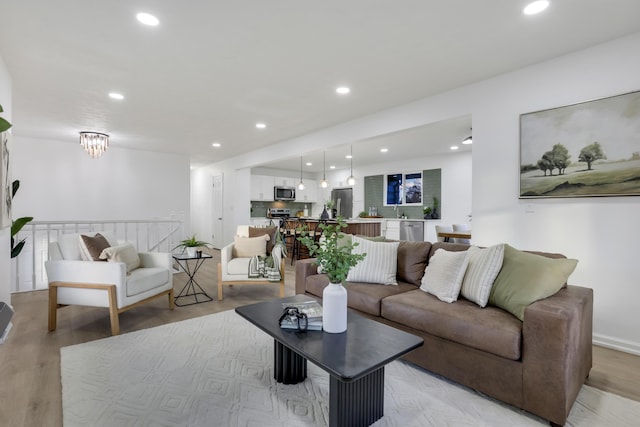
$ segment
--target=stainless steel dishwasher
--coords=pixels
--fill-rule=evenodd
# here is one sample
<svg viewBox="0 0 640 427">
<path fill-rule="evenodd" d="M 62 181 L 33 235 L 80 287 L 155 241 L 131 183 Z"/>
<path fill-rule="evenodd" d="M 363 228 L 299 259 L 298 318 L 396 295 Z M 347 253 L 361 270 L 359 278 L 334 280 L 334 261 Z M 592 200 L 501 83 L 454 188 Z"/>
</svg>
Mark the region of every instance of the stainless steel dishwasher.
<svg viewBox="0 0 640 427">
<path fill-rule="evenodd" d="M 413 241 L 424 241 L 424 221 L 410 221 L 400 221 L 400 232 L 399 234 L 400 240 Z"/>
</svg>

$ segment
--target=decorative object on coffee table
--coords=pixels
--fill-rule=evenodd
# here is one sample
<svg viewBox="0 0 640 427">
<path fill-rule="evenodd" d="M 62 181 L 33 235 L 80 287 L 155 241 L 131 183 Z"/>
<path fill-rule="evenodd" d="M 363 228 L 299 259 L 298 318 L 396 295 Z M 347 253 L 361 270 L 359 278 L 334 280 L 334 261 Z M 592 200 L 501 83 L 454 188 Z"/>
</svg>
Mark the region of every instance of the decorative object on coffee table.
<svg viewBox="0 0 640 427">
<path fill-rule="evenodd" d="M 339 231 L 347 226 L 342 217 L 338 217 L 336 224 L 319 224 L 318 227 L 322 233 L 320 240 L 316 241 L 314 237 L 304 230 L 300 230 L 301 236 L 297 239 L 308 248 L 310 256 L 317 258 L 317 262 L 323 273 L 327 274 L 330 284 L 323 290 L 323 331 L 331 333 L 341 333 L 347 330 L 347 293 L 342 284 L 345 280 L 351 267 L 354 267 L 357 263 L 365 258 L 366 254 L 353 254 L 351 249 L 359 244 L 350 241 L 343 243 L 339 240 L 345 235 Z"/>
</svg>

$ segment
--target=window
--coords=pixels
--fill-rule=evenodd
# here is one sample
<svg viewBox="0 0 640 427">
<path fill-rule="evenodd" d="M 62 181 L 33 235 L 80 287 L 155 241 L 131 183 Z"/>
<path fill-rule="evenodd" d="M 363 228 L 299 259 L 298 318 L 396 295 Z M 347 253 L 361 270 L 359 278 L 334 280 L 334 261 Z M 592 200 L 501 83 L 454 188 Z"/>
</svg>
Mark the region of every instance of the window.
<svg viewBox="0 0 640 427">
<path fill-rule="evenodd" d="M 415 173 L 398 173 L 385 175 L 385 181 L 384 185 L 385 191 L 385 206 L 400 205 L 422 205 L 422 172 Z"/>
</svg>

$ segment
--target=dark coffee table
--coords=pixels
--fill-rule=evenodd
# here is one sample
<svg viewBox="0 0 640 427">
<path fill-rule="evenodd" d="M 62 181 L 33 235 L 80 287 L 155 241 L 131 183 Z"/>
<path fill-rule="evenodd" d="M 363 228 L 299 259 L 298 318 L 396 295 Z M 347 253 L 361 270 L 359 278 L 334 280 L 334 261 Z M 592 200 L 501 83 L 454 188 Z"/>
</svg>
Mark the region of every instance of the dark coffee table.
<svg viewBox="0 0 640 427">
<path fill-rule="evenodd" d="M 330 374 L 329 419 L 329 426 L 368 426 L 383 416 L 384 404 L 384 366 L 399 357 L 423 344 L 423 339 L 419 337 L 362 316 L 349 309 L 347 331 L 339 334 L 332 334 L 321 331 L 313 331 L 301 332 L 279 328 L 278 319 L 283 309 L 281 303 L 307 301 L 313 299 L 303 295 L 296 296 L 248 305 L 236 308 L 238 314 L 274 338 L 274 376 L 277 382 L 291 384 L 302 382 L 306 377 L 306 361 L 310 361 Z"/>
</svg>

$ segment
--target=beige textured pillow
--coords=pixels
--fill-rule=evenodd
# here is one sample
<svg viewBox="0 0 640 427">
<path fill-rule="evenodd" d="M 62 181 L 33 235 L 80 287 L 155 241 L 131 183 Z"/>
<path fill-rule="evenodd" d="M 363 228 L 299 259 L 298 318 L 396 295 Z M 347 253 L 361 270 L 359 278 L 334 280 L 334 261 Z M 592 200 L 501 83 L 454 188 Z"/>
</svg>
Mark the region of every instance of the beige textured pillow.
<svg viewBox="0 0 640 427">
<path fill-rule="evenodd" d="M 107 261 L 100 259 L 100 255 L 103 250 L 111 246 L 107 239 L 102 235 L 102 234 L 98 233 L 93 237 L 85 235 L 80 235 L 79 243 L 81 256 L 83 260 L 92 261 Z"/>
<path fill-rule="evenodd" d="M 103 250 L 100 255 L 100 259 L 104 259 L 110 262 L 121 262 L 126 264 L 126 269 L 128 273 L 141 266 L 140 259 L 136 250 L 131 244 L 127 243 L 122 245 L 110 247 Z"/>
<path fill-rule="evenodd" d="M 273 226 L 273 227 L 258 228 L 254 227 L 248 227 L 248 237 L 250 238 L 259 237 L 265 235 L 269 235 L 269 240 L 266 246 L 266 253 L 270 255 L 272 251 L 275 244 L 275 238 L 277 227 Z"/>
<path fill-rule="evenodd" d="M 449 303 L 455 302 L 459 295 L 463 280 L 468 264 L 468 255 L 467 251 L 448 251 L 438 248 L 430 259 L 421 282 L 420 289 L 433 295 L 442 301 Z"/>
<path fill-rule="evenodd" d="M 245 237 L 235 236 L 234 242 L 233 253 L 233 258 L 247 258 L 258 255 L 261 256 L 266 256 L 266 244 L 270 237 L 266 235 L 251 238 L 249 237 Z"/>
</svg>

